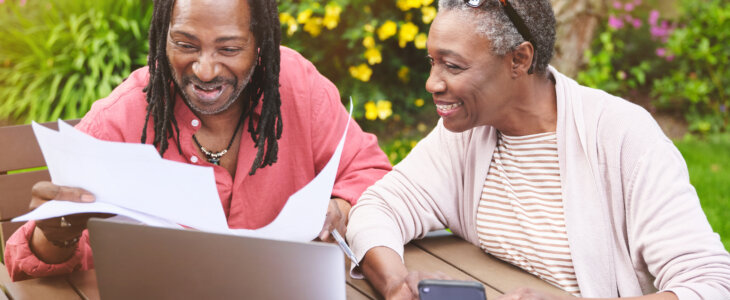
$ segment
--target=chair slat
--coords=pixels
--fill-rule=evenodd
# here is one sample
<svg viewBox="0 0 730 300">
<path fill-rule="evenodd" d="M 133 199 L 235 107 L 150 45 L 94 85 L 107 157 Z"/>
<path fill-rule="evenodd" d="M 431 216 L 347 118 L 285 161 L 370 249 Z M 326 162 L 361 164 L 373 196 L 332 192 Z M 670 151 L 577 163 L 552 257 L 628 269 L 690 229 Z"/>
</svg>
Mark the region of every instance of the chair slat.
<svg viewBox="0 0 730 300">
<path fill-rule="evenodd" d="M 13 126 L 0 127 L 0 174 L 4 174 L 8 171 L 45 166 L 45 162 L 37 142 L 30 125 L 18 125 Z M 50 122 L 41 124 L 57 130 L 57 122 Z M 78 124 L 79 119 L 66 121 L 72 125 Z"/>
<path fill-rule="evenodd" d="M 0 218 L 9 218 L 18 216 L 27 213 L 31 198 L 31 188 L 36 182 L 51 179 L 47 170 L 42 170 L 8 175 L 0 175 L 0 203 Z M 2 223 L 2 242 L 3 248 L 6 241 L 23 223 Z"/>
</svg>

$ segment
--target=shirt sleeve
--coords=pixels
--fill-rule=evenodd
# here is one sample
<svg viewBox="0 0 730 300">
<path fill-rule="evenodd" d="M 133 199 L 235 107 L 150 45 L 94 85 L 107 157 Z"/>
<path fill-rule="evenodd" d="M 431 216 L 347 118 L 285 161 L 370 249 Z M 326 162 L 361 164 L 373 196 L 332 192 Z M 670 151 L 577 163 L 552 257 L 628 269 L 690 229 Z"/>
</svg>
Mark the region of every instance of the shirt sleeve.
<svg viewBox="0 0 730 300">
<path fill-rule="evenodd" d="M 338 169 L 332 193 L 332 197 L 342 198 L 354 205 L 364 190 L 373 184 L 391 170 L 391 165 L 386 156 L 379 147 L 376 137 L 372 134 L 364 132 L 355 121 L 351 119 L 349 126 Z M 343 107 L 338 90 L 330 81 L 313 69 L 309 74 L 313 78 L 309 85 L 312 89 L 311 99 L 313 116 L 310 127 L 312 131 L 314 155 L 318 173 L 326 165 L 337 146 L 344 131 L 349 117 L 348 111 Z"/>
<path fill-rule="evenodd" d="M 634 168 L 627 189 L 627 228 L 631 255 L 636 264 L 645 265 L 650 273 L 655 277 L 654 284 L 660 291 L 671 291 L 681 299 L 730 299 L 730 256 L 723 246 L 718 235 L 714 233 L 702 209 L 696 192 L 690 183 L 686 163 L 679 152 L 669 139 L 664 138 L 656 143 L 647 150 Z"/>
<path fill-rule="evenodd" d="M 458 216 L 458 201 L 462 196 L 460 192 L 463 185 L 463 177 L 460 167 L 463 163 L 464 155 L 460 155 L 463 145 L 459 138 L 461 134 L 446 133 L 440 121 L 438 126 L 413 149 L 406 158 L 397 165 L 381 180 L 364 192 L 357 205 L 351 210 L 347 233 L 347 239 L 358 261 L 362 259 L 368 250 L 374 247 L 383 246 L 390 248 L 403 257 L 403 245 L 416 238 L 422 238 L 430 231 L 443 229 Z"/>
<path fill-rule="evenodd" d="M 83 232 L 76 250 L 71 258 L 65 262 L 57 264 L 49 264 L 42 261 L 31 251 L 29 243 L 35 228 L 35 221 L 29 221 L 16 231 L 7 242 L 5 252 L 5 263 L 12 281 L 16 281 L 34 278 L 66 274 L 80 270 L 87 270 L 93 268 L 93 263 L 91 249 L 88 242 L 88 230 Z"/>
</svg>

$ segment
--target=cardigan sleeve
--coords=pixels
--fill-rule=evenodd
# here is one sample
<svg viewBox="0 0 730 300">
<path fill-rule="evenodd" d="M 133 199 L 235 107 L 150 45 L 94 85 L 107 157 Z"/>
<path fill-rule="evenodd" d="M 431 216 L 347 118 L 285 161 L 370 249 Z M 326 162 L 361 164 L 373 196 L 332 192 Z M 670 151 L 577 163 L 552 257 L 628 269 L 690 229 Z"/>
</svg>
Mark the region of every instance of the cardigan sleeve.
<svg viewBox="0 0 730 300">
<path fill-rule="evenodd" d="M 384 246 L 392 249 L 403 257 L 404 244 L 415 238 L 420 238 L 430 231 L 444 228 L 450 219 L 457 215 L 457 205 L 463 180 L 460 164 L 463 155 L 459 155 L 462 148 L 460 134 L 448 133 L 440 121 L 436 128 L 415 147 L 406 158 L 381 180 L 364 192 L 358 203 L 351 211 L 347 234 L 347 238 L 358 261 L 362 259 L 369 249 L 379 246 Z"/>
<path fill-rule="evenodd" d="M 713 232 L 701 207 L 696 191 L 690 183 L 687 168 L 682 156 L 670 140 L 665 137 L 649 147 L 639 159 L 632 172 L 627 189 L 626 196 L 627 226 L 630 252 L 635 264 L 645 265 L 650 273 L 655 277 L 654 284 L 660 291 L 672 291 L 681 299 L 730 299 L 730 256 L 721 243 L 719 235 Z"/>
<path fill-rule="evenodd" d="M 71 258 L 63 263 L 55 264 L 49 264 L 42 261 L 32 252 L 29 245 L 29 241 L 35 229 L 35 221 L 29 221 L 16 231 L 6 243 L 5 256 L 5 263 L 12 281 L 24 280 L 32 278 L 66 274 L 80 270 L 87 270 L 93 268 L 93 262 L 91 249 L 88 243 L 88 231 L 84 231 L 81 237 L 76 250 Z"/>
</svg>

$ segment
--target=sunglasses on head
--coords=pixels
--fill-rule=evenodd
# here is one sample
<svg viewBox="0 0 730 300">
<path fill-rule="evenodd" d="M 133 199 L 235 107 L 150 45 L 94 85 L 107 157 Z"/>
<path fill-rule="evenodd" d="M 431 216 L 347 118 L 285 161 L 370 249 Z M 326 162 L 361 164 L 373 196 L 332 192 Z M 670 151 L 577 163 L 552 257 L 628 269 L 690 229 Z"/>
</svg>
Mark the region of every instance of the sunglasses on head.
<svg viewBox="0 0 730 300">
<path fill-rule="evenodd" d="M 524 40 L 530 42 L 534 48 L 535 43 L 533 41 L 532 36 L 529 31 L 523 20 L 517 13 L 510 3 L 506 0 L 499 0 L 506 14 L 510 20 Z M 464 3 L 468 6 L 473 8 L 477 8 L 484 4 L 488 0 L 464 0 Z M 532 74 L 535 62 L 535 55 L 533 55 L 533 59 L 530 67 L 527 74 Z"/>
</svg>

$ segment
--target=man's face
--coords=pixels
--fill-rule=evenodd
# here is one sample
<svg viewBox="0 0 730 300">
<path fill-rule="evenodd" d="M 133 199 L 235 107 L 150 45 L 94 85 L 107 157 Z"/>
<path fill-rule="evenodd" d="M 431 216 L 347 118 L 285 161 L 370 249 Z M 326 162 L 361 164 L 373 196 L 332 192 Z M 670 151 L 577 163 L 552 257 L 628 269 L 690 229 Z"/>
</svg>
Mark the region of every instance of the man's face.
<svg viewBox="0 0 730 300">
<path fill-rule="evenodd" d="M 173 77 L 176 83 L 181 90 L 185 101 L 196 114 L 210 115 L 224 111 L 236 101 L 250 79 L 256 65 L 257 51 L 256 41 L 250 27 L 250 9 L 246 0 L 177 0 L 173 7 L 167 39 L 166 51 Z"/>
</svg>

